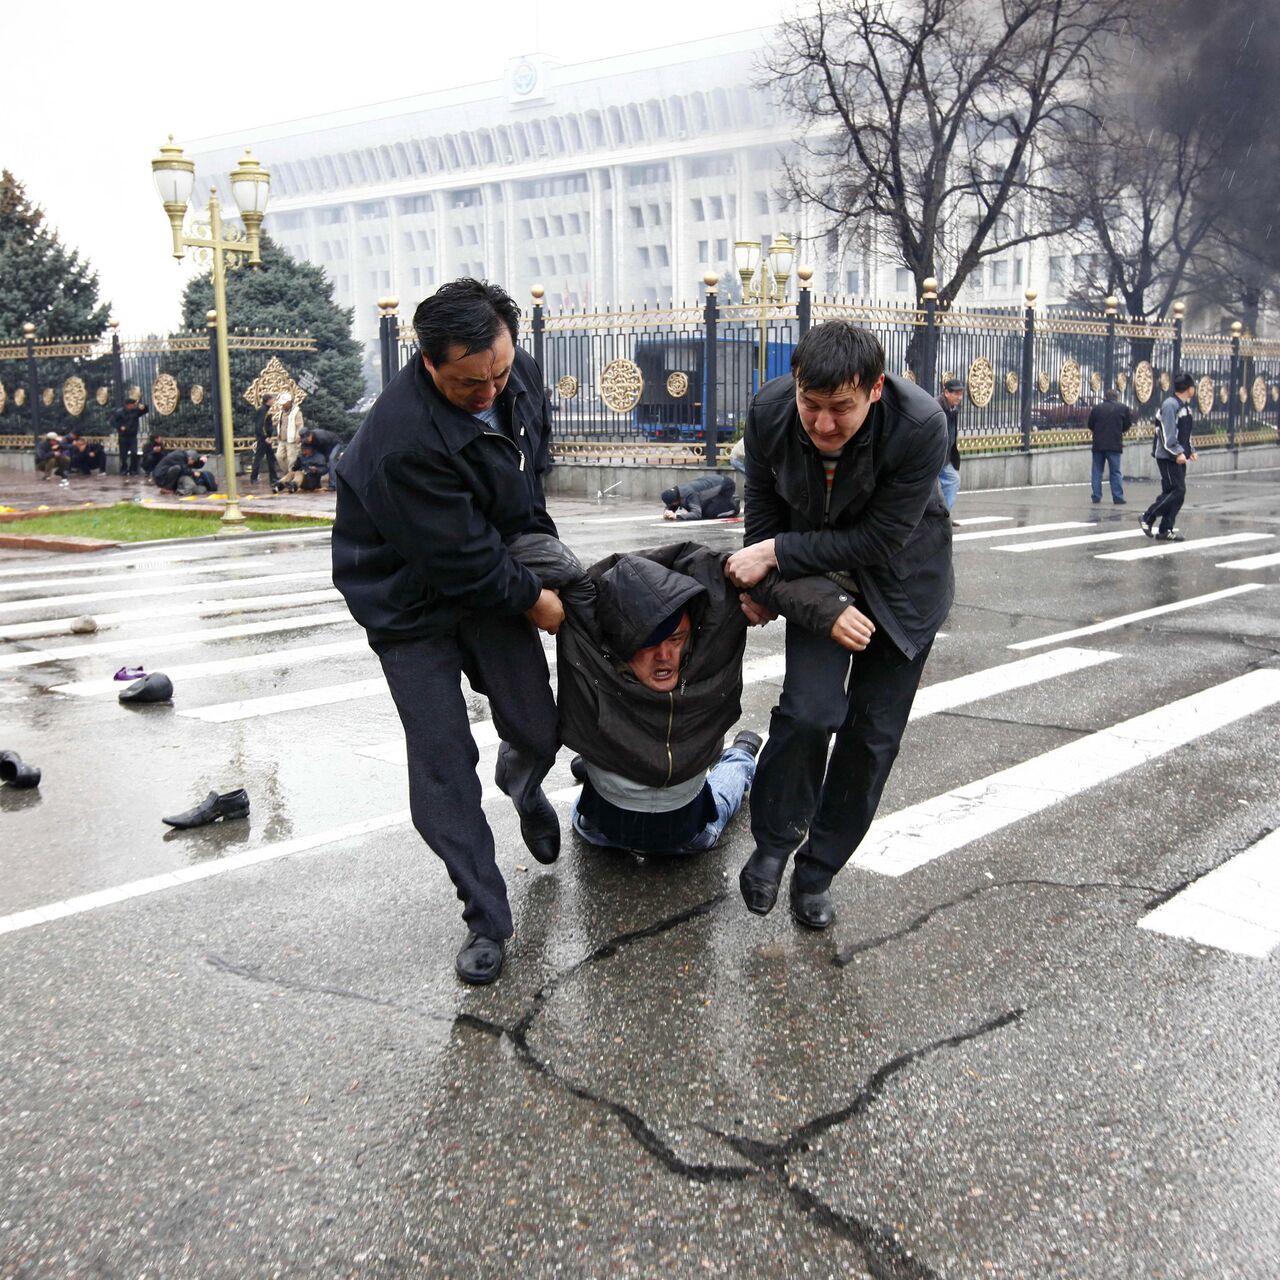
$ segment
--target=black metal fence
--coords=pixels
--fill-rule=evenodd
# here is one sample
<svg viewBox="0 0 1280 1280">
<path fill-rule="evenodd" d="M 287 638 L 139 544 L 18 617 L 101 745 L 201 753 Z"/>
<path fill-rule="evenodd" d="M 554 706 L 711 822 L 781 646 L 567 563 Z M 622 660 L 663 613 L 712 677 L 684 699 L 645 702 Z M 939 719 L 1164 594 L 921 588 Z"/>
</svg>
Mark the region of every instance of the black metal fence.
<svg viewBox="0 0 1280 1280">
<path fill-rule="evenodd" d="M 1237 323 L 1230 334 L 1186 333 L 1179 306 L 1172 321 L 1132 322 L 1114 311 L 1037 313 L 1031 292 L 1024 308 L 941 310 L 931 293 L 919 305 L 813 296 L 803 270 L 796 302 L 728 304 L 712 289 L 702 305 L 548 314 L 537 292 L 522 328 L 521 341 L 539 363 L 556 417 L 555 449 L 562 458 L 599 456 L 605 444 L 611 456 L 714 464 L 739 432 L 752 397 L 763 381 L 788 371 L 792 349 L 811 324 L 842 317 L 874 329 L 885 348 L 888 369 L 935 392 L 947 377 L 963 380 L 967 397 L 959 422 L 964 453 L 1000 452 L 1089 443 L 1085 426 L 1091 408 L 1112 388 L 1148 431 L 1178 371 L 1190 372 L 1197 380 L 1197 447 L 1231 447 L 1276 441 L 1280 418 L 1280 342 L 1244 337 Z M 383 384 L 417 352 L 412 331 L 387 307 L 380 324 Z"/>
</svg>

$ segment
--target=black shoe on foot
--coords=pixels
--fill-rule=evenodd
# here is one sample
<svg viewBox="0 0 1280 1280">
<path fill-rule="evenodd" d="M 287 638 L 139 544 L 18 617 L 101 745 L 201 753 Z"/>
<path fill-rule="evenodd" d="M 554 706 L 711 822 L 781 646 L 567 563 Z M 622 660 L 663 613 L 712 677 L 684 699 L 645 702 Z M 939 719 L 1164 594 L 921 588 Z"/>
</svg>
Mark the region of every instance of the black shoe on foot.
<svg viewBox="0 0 1280 1280">
<path fill-rule="evenodd" d="M 1113 498 L 1113 505 L 1127 505 L 1127 500 L 1123 498 Z"/>
<path fill-rule="evenodd" d="M 570 770 L 573 777 L 578 783 L 583 784 L 587 781 L 588 775 L 585 759 L 580 755 L 575 755 L 572 759 L 570 765 Z"/>
<path fill-rule="evenodd" d="M 741 895 L 748 910 L 754 914 L 763 916 L 769 914 L 776 902 L 781 881 L 789 856 L 766 853 L 756 848 L 740 872 L 739 882 Z"/>
<path fill-rule="evenodd" d="M 790 909 L 792 917 L 803 926 L 816 930 L 823 930 L 829 927 L 834 917 L 834 910 L 829 889 L 818 892 L 804 892 L 798 889 L 794 875 L 790 883 Z"/>
<path fill-rule="evenodd" d="M 761 736 L 751 731 L 743 730 L 738 733 L 733 740 L 732 747 L 744 749 L 754 757 L 758 756 L 764 741 Z"/>
<path fill-rule="evenodd" d="M 547 865 L 554 863 L 559 857 L 561 845 L 561 833 L 558 814 L 540 789 L 537 802 L 531 812 L 519 814 L 521 835 L 529 851 L 538 862 Z"/>
<path fill-rule="evenodd" d="M 455 960 L 455 968 L 459 978 L 471 985 L 488 985 L 499 977 L 503 968 L 505 952 L 505 942 L 500 939 L 493 939 L 480 935 L 473 930 L 468 932 L 466 939 Z"/>
<path fill-rule="evenodd" d="M 1139 521 L 1141 531 L 1146 537 L 1151 538 L 1154 536 L 1152 524 L 1150 520 L 1144 515 Z"/>
<path fill-rule="evenodd" d="M 198 805 L 178 815 L 162 818 L 163 822 L 173 827 L 183 829 L 199 827 L 220 819 L 241 819 L 249 817 L 250 799 L 243 788 L 223 794 L 213 791 Z"/>
<path fill-rule="evenodd" d="M 1175 528 L 1165 531 L 1159 532 L 1156 536 L 1156 541 L 1167 542 L 1176 542 L 1180 543 L 1185 541 L 1184 535 Z"/>
</svg>

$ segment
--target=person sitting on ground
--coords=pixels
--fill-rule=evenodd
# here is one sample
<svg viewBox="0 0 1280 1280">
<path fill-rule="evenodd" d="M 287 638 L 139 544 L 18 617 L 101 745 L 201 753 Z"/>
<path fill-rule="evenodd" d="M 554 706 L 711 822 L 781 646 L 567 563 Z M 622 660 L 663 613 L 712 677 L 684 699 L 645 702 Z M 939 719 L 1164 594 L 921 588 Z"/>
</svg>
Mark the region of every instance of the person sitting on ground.
<svg viewBox="0 0 1280 1280">
<path fill-rule="evenodd" d="M 152 433 L 149 437 L 141 459 L 142 469 L 147 483 L 153 483 L 153 474 L 159 462 L 169 451 L 169 447 L 163 440 L 161 435 Z"/>
<path fill-rule="evenodd" d="M 645 551 L 609 556 L 583 573 L 564 545 L 545 535 L 524 535 L 509 546 L 510 553 L 539 577 L 545 587 L 557 587 L 565 607 L 565 621 L 558 634 L 558 706 L 563 742 L 580 753 L 571 766 L 583 789 L 570 817 L 576 832 L 592 846 L 625 848 L 643 856 L 683 856 L 715 847 L 750 786 L 762 738 L 748 730 L 738 733 L 726 751 L 723 737 L 739 719 L 747 623 L 739 593 L 724 576 L 726 556 L 697 543 L 680 543 Z M 766 617 L 785 610 L 795 623 L 827 632 L 849 605 L 848 591 L 823 576 L 785 583 L 774 574 L 752 592 Z"/>
<path fill-rule="evenodd" d="M 210 472 L 206 470 L 207 458 L 190 450 L 174 449 L 164 455 L 154 468 L 153 481 L 157 487 L 184 497 L 201 491 L 212 492 L 216 489 L 216 481 Z"/>
<path fill-rule="evenodd" d="M 665 508 L 662 518 L 670 520 L 696 520 L 739 515 L 740 505 L 736 493 L 736 485 L 732 476 L 703 476 L 683 485 L 662 491 L 661 498 Z"/>
<path fill-rule="evenodd" d="M 311 444 L 303 441 L 292 469 L 282 477 L 273 487 L 273 492 L 312 492 L 321 488 L 322 484 L 330 474 L 329 462 L 325 455 Z"/>
<path fill-rule="evenodd" d="M 70 451 L 70 470 L 77 475 L 89 476 L 97 470 L 106 475 L 106 464 L 105 453 L 100 444 L 92 443 L 79 436 L 74 442 Z"/>
<path fill-rule="evenodd" d="M 70 456 L 63 450 L 61 438 L 56 431 L 47 433 L 36 442 L 35 451 L 36 469 L 42 473 L 42 480 L 49 480 L 54 474 L 62 481 L 70 463 Z"/>
</svg>

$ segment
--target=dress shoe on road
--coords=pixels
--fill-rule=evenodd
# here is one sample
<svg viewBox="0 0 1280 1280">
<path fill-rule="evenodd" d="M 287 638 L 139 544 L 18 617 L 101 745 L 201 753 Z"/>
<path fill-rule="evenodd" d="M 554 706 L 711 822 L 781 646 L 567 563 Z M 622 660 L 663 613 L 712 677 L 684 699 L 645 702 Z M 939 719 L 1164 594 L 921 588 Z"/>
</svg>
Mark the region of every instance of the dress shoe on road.
<svg viewBox="0 0 1280 1280">
<path fill-rule="evenodd" d="M 123 703 L 156 703 L 172 700 L 173 686 L 169 678 L 162 672 L 153 672 L 131 684 L 119 693 L 118 700 Z"/>
<path fill-rule="evenodd" d="M 756 848 L 740 872 L 739 882 L 741 895 L 748 910 L 757 915 L 766 916 L 774 907 L 789 855 L 769 854 Z"/>
<path fill-rule="evenodd" d="M 469 931 L 463 946 L 456 956 L 455 968 L 458 975 L 463 981 L 473 985 L 487 985 L 496 980 L 501 973 L 504 964 L 505 942 L 480 935 L 474 931 Z"/>
<path fill-rule="evenodd" d="M 529 851 L 538 862 L 547 865 L 554 863 L 559 857 L 561 845 L 561 833 L 559 819 L 554 807 L 540 789 L 535 807 L 528 812 L 519 814 L 521 835 Z"/>
<path fill-rule="evenodd" d="M 815 930 L 824 930 L 830 926 L 834 917 L 834 910 L 829 889 L 818 892 L 804 892 L 798 889 L 794 874 L 790 883 L 790 909 L 792 917 L 803 926 Z"/>
<path fill-rule="evenodd" d="M 38 787 L 41 777 L 41 770 L 37 767 L 22 763 L 17 752 L 7 751 L 0 751 L 0 781 L 17 789 L 28 789 Z"/>
<path fill-rule="evenodd" d="M 221 794 L 212 790 L 201 803 L 181 814 L 162 818 L 163 822 L 173 827 L 184 829 L 199 827 L 220 819 L 241 819 L 249 817 L 250 801 L 245 789 L 241 788 L 228 793 Z"/>
<path fill-rule="evenodd" d="M 757 757 L 763 745 L 763 740 L 760 735 L 748 730 L 742 730 L 733 738 L 732 747 L 740 748 L 750 753 L 753 757 Z"/>
</svg>

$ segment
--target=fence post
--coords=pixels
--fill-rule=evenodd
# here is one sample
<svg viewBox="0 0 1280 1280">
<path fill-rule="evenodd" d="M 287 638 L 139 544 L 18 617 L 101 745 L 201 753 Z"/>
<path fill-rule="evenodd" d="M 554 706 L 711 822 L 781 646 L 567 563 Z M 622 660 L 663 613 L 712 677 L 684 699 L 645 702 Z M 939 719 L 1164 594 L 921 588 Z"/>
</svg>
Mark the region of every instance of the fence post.
<svg viewBox="0 0 1280 1280">
<path fill-rule="evenodd" d="M 808 266 L 800 266 L 797 270 L 798 286 L 797 313 L 799 337 L 803 338 L 810 329 L 812 321 L 812 303 L 811 284 L 813 269 Z"/>
<path fill-rule="evenodd" d="M 1026 289 L 1025 296 L 1024 326 L 1020 386 L 1020 428 L 1022 440 L 1021 451 L 1030 453 L 1031 443 L 1031 414 L 1033 397 L 1035 321 L 1034 303 L 1038 295 L 1036 290 Z"/>
<path fill-rule="evenodd" d="M 218 375 L 218 365 L 216 336 L 217 314 L 216 310 L 207 310 L 206 315 L 206 328 L 208 336 L 208 345 L 210 369 L 210 382 L 209 401 L 212 418 L 212 435 L 221 453 L 220 379 Z M 228 460 L 224 457 L 223 464 L 225 469 Z M 226 484 L 224 469 L 222 484 Z"/>
<path fill-rule="evenodd" d="M 385 297 L 378 300 L 379 314 L 379 338 L 382 388 L 384 389 L 398 370 L 398 297 Z"/>
<path fill-rule="evenodd" d="M 937 315 L 938 307 L 937 289 L 938 283 L 936 278 L 928 277 L 923 282 L 923 302 L 925 315 L 924 340 L 920 376 L 920 386 L 931 395 L 937 395 L 936 376 L 938 337 Z"/>
<path fill-rule="evenodd" d="M 1105 343 L 1103 395 L 1114 387 L 1115 371 L 1117 316 L 1119 301 L 1115 295 L 1108 295 L 1105 300 L 1105 313 L 1107 330 Z"/>
<path fill-rule="evenodd" d="M 706 464 L 710 469 L 716 467 L 718 447 L 717 410 L 718 371 L 717 366 L 718 347 L 716 334 L 718 310 L 716 287 L 718 283 L 718 275 L 709 271 L 703 278 L 708 291 L 704 311 L 704 350 L 703 427 Z"/>
<path fill-rule="evenodd" d="M 1172 359 L 1173 367 L 1170 373 L 1175 376 L 1182 371 L 1182 360 L 1183 330 L 1185 310 L 1185 304 L 1179 301 L 1173 304 L 1174 328 L 1173 354 Z"/>
<path fill-rule="evenodd" d="M 112 373 L 114 385 L 113 392 L 113 406 L 117 409 L 123 408 L 124 398 L 122 351 L 118 330 L 120 321 L 113 316 L 108 319 L 108 324 L 111 330 L 111 343 Z"/>
<path fill-rule="evenodd" d="M 31 417 L 33 437 L 33 443 L 38 441 L 41 433 L 40 414 L 40 389 L 38 383 L 38 365 L 35 353 L 35 325 L 27 321 L 23 326 L 23 334 L 26 345 L 28 373 L 28 399 L 31 406 Z"/>
<path fill-rule="evenodd" d="M 531 287 L 532 305 L 532 319 L 531 330 L 533 337 L 533 356 L 545 383 L 544 353 L 544 339 L 545 321 L 544 304 L 545 290 L 543 285 L 535 284 Z"/>
<path fill-rule="evenodd" d="M 1236 432 L 1239 419 L 1240 400 L 1239 395 L 1240 386 L 1241 344 L 1243 325 L 1239 320 L 1232 322 L 1230 328 L 1232 337 L 1231 344 L 1231 363 L 1230 368 L 1227 429 L 1229 449 L 1236 449 Z"/>
</svg>

